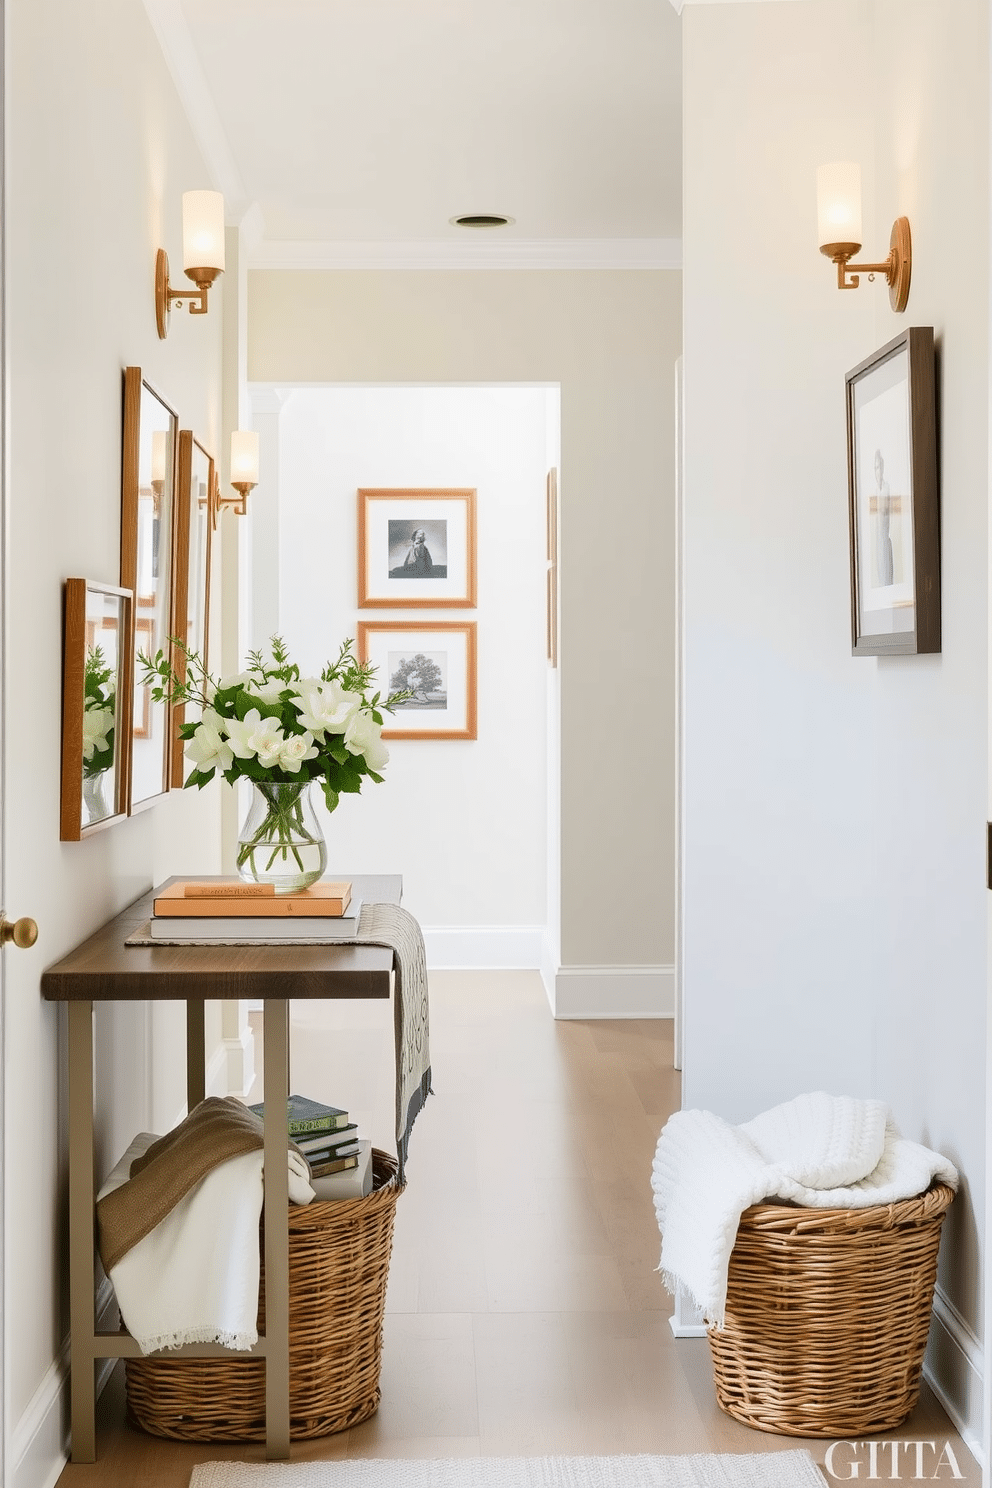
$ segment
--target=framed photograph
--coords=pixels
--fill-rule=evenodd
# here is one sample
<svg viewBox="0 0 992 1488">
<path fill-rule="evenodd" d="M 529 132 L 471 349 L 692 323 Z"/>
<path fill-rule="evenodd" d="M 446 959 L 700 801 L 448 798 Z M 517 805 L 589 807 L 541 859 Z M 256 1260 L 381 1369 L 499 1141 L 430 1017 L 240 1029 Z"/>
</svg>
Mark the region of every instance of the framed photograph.
<svg viewBox="0 0 992 1488">
<path fill-rule="evenodd" d="M 173 568 L 175 492 L 178 421 L 176 412 L 146 380 L 138 367 L 127 367 L 124 376 L 121 543 L 121 586 L 137 595 L 135 610 L 140 622 L 132 625 L 125 651 L 136 715 L 130 738 L 130 754 L 125 763 L 129 815 L 154 803 L 169 787 L 171 767 L 170 719 L 167 704 L 152 702 L 135 677 L 138 650 L 169 652 L 174 609 Z"/>
<path fill-rule="evenodd" d="M 476 491 L 467 489 L 360 489 L 358 493 L 358 602 L 359 608 L 476 607 Z"/>
<path fill-rule="evenodd" d="M 376 684 L 381 693 L 409 690 L 415 695 L 386 716 L 383 739 L 446 739 L 473 740 L 477 738 L 477 697 L 476 622 L 358 622 L 358 650 L 360 659 L 373 661 L 377 669 Z"/>
<path fill-rule="evenodd" d="M 173 635 L 199 654 L 205 668 L 209 666 L 209 618 L 213 521 L 212 517 L 215 464 L 213 458 L 189 430 L 180 430 L 179 437 L 176 531 Z M 183 742 L 178 733 L 181 724 L 194 716 L 190 711 L 192 705 L 179 705 L 172 708 L 170 782 L 173 788 L 182 788 L 184 767 Z M 185 678 L 185 654 L 174 647 L 173 666 L 178 677 Z"/>
<path fill-rule="evenodd" d="M 126 772 L 123 765 L 129 751 L 130 678 L 124 660 L 126 643 L 131 633 L 132 597 L 128 590 L 101 585 L 81 578 L 69 578 L 64 585 L 62 750 L 60 814 L 60 840 L 77 841 L 126 817 Z"/>
<path fill-rule="evenodd" d="M 853 655 L 895 655 L 939 652 L 940 648 L 940 541 L 934 341 L 931 327 L 912 327 L 846 374 L 852 626 Z"/>
</svg>

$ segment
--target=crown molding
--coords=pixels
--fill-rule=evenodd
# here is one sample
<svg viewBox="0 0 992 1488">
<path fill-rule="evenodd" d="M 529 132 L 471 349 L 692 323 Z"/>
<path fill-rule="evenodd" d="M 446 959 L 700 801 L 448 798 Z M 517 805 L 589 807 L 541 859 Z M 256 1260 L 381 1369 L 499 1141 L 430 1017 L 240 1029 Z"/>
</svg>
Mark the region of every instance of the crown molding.
<svg viewBox="0 0 992 1488">
<path fill-rule="evenodd" d="M 305 270 L 505 270 L 512 269 L 641 270 L 682 269 L 682 239 L 566 239 L 490 241 L 476 234 L 467 241 L 438 240 L 381 242 L 339 241 L 263 241 L 249 250 L 250 269 Z"/>
<path fill-rule="evenodd" d="M 216 108 L 179 0 L 143 0 L 144 8 L 157 39 L 197 144 L 210 174 L 212 187 L 223 193 L 228 225 L 237 225 L 250 205 L 242 178 Z"/>
</svg>

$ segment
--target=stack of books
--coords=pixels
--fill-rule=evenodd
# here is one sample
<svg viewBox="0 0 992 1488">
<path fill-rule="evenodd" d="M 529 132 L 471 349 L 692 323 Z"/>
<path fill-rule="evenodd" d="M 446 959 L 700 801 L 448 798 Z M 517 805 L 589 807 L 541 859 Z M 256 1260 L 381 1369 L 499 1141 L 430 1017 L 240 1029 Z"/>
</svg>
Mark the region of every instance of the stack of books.
<svg viewBox="0 0 992 1488">
<path fill-rule="evenodd" d="M 358 1137 L 357 1124 L 351 1121 L 347 1111 L 298 1095 L 290 1095 L 287 1102 L 287 1129 L 289 1137 L 305 1156 L 310 1168 L 311 1183 L 319 1199 L 361 1196 L 371 1190 L 371 1142 Z M 264 1102 L 249 1107 L 259 1118 L 264 1118 Z"/>
<path fill-rule="evenodd" d="M 320 880 L 305 889 L 277 895 L 272 884 L 247 883 L 239 879 L 186 880 L 171 878 L 154 899 L 149 933 L 155 939 L 176 943 L 234 943 L 273 940 L 328 941 L 355 937 L 361 905 L 352 895 L 351 883 Z"/>
</svg>

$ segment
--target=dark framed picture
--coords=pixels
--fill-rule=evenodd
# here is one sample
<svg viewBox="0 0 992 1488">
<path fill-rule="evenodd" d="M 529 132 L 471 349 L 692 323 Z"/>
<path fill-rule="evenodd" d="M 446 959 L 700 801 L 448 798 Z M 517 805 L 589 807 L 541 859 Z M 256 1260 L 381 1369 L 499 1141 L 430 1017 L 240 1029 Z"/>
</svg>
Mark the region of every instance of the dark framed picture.
<svg viewBox="0 0 992 1488">
<path fill-rule="evenodd" d="M 397 706 L 394 713 L 384 715 L 383 739 L 450 739 L 471 740 L 477 738 L 476 622 L 423 621 L 379 622 L 358 621 L 358 650 L 360 659 L 376 665 L 376 685 L 382 694 L 408 690 L 414 696 Z"/>
<path fill-rule="evenodd" d="M 360 608 L 476 607 L 476 491 L 469 488 L 422 489 L 360 489 L 358 493 L 358 603 Z"/>
<path fill-rule="evenodd" d="M 150 806 L 168 790 L 171 767 L 170 710 L 165 703 L 154 703 L 137 678 L 137 651 L 144 649 L 153 656 L 160 649 L 169 655 L 174 609 L 175 492 L 178 432 L 178 414 L 143 376 L 140 368 L 131 366 L 124 371 L 120 585 L 135 594 L 134 621 L 126 645 L 125 663 L 131 675 L 135 713 L 128 758 L 124 761 L 129 815 Z"/>
<path fill-rule="evenodd" d="M 934 341 L 932 327 L 911 327 L 846 374 L 852 628 L 853 655 L 901 655 L 940 651 L 940 561 L 938 465 Z"/>
</svg>

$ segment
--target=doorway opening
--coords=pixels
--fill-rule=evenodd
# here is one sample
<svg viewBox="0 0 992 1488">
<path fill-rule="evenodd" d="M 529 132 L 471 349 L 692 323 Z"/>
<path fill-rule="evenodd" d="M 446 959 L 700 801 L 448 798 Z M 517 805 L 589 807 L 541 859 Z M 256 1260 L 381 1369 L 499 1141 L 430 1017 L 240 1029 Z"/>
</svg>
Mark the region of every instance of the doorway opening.
<svg viewBox="0 0 992 1488">
<path fill-rule="evenodd" d="M 437 967 L 540 968 L 552 1006 L 559 955 L 559 696 L 557 671 L 549 659 L 549 473 L 560 465 L 560 392 L 549 385 L 253 385 L 253 418 L 260 435 L 261 479 L 251 496 L 250 648 L 265 650 L 272 635 L 280 635 L 303 670 L 316 674 L 363 621 L 402 627 L 444 621 L 475 628 L 477 738 L 392 739 L 384 785 L 367 784 L 360 796 L 344 797 L 330 817 L 322 806 L 330 872 L 402 871 L 405 904 L 424 927 L 430 965 Z M 477 604 L 409 604 L 409 585 L 397 585 L 401 598 L 358 605 L 359 490 L 428 492 L 433 489 L 475 491 Z M 392 680 L 380 668 L 377 684 L 386 692 Z"/>
</svg>

